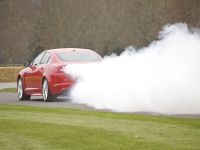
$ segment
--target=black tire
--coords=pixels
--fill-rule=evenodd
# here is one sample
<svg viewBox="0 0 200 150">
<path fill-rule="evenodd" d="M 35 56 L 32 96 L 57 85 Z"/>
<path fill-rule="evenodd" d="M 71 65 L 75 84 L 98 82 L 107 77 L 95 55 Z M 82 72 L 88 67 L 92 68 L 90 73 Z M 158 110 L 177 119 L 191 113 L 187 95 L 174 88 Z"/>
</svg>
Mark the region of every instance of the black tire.
<svg viewBox="0 0 200 150">
<path fill-rule="evenodd" d="M 24 91 L 23 83 L 21 78 L 19 78 L 17 82 L 17 87 L 18 99 L 22 101 L 25 100 L 30 100 L 31 96 L 30 95 L 26 95 Z"/>
<path fill-rule="evenodd" d="M 42 92 L 43 100 L 46 102 L 52 101 L 56 101 L 57 99 L 57 95 L 52 95 L 48 85 L 48 81 L 45 79 L 44 78 L 42 85 Z"/>
</svg>

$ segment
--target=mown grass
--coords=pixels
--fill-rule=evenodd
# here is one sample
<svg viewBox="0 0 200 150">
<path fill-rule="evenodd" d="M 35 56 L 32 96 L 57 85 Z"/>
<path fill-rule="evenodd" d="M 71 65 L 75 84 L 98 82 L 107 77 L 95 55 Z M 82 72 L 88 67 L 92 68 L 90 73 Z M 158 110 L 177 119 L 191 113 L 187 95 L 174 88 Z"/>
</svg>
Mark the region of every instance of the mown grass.
<svg viewBox="0 0 200 150">
<path fill-rule="evenodd" d="M 170 117 L 158 116 L 153 116 L 130 114 L 125 114 L 106 112 L 101 112 L 81 110 L 65 109 L 41 108 L 34 107 L 16 106 L 0 105 L 0 148 L 5 150 L 10 149 L 14 150 L 41 149 L 56 149 L 84 150 L 102 150 L 106 149 L 113 150 L 123 150 L 144 149 L 155 150 L 159 149 L 163 150 L 168 149 L 170 150 L 175 149 L 177 150 L 182 149 L 184 150 L 189 149 L 199 149 L 200 145 L 200 119 L 191 119 Z"/>
<path fill-rule="evenodd" d="M 17 91 L 17 89 L 15 88 L 2 88 L 4 89 L 0 89 L 0 92 L 5 92 L 12 93 L 16 93 Z"/>
<path fill-rule="evenodd" d="M 21 66 L 17 66 L 15 67 L 0 67 L 0 82 L 15 82 L 17 78 L 17 76 L 20 70 L 24 68 Z"/>
</svg>

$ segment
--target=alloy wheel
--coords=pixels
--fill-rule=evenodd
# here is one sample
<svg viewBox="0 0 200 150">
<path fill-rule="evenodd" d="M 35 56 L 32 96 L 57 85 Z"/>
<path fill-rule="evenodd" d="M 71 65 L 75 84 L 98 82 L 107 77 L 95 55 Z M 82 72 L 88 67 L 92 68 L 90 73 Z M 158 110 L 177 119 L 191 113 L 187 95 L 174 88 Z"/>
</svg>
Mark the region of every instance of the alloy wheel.
<svg viewBox="0 0 200 150">
<path fill-rule="evenodd" d="M 43 97 L 44 101 L 46 101 L 48 97 L 48 85 L 47 80 L 44 80 L 43 85 L 43 90 L 42 88 L 43 93 Z"/>
<path fill-rule="evenodd" d="M 23 89 L 22 80 L 20 78 L 18 81 L 18 86 L 17 90 L 18 94 L 18 98 L 21 99 L 23 96 Z"/>
</svg>

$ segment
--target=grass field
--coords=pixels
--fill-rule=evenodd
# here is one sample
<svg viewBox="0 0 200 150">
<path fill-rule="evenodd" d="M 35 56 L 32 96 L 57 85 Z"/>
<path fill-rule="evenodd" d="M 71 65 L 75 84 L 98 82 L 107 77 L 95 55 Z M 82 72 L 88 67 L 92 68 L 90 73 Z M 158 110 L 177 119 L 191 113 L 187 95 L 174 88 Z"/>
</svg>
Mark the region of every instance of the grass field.
<svg viewBox="0 0 200 150">
<path fill-rule="evenodd" d="M 7 150 L 26 150 L 45 149 L 49 150 L 53 149 L 58 150 L 66 149 L 75 150 L 130 150 L 136 149 L 161 150 L 169 149 L 170 150 L 177 149 L 188 150 L 200 148 L 200 119 L 189 119 L 169 117 L 159 116 L 150 116 L 131 114 L 125 114 L 106 112 L 99 112 L 82 110 L 42 108 L 19 106 L 0 105 L 0 149 Z"/>
<path fill-rule="evenodd" d="M 12 93 L 16 93 L 17 91 L 17 89 L 15 88 L 2 88 L 4 89 L 0 89 L 0 92 L 5 92 Z"/>
<path fill-rule="evenodd" d="M 21 66 L 17 66 L 15 67 L 0 67 L 0 82 L 15 82 L 17 78 L 17 76 L 20 70 L 24 68 Z"/>
</svg>

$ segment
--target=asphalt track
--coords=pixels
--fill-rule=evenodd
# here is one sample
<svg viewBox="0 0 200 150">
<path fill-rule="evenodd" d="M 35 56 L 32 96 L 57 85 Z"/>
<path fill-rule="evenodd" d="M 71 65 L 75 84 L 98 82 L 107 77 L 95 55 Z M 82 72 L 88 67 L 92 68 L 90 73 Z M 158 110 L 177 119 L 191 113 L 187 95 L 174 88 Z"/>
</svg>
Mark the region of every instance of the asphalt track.
<svg viewBox="0 0 200 150">
<path fill-rule="evenodd" d="M 31 100 L 21 101 L 19 101 L 17 97 L 17 93 L 6 93 L 8 92 L 2 93 L 0 91 L 0 104 L 18 105 L 29 106 L 45 107 L 56 108 L 66 108 L 83 109 L 90 109 L 92 110 L 93 108 L 86 106 L 88 105 L 81 104 L 77 104 L 72 102 L 69 97 L 61 97 L 56 101 L 49 102 L 45 102 L 41 99 L 43 98 L 38 96 L 33 96 L 32 95 Z M 11 83 L 0 83 L 0 89 L 7 88 L 16 88 L 16 86 L 17 86 L 15 82 Z"/>
<path fill-rule="evenodd" d="M 56 101 L 48 102 L 44 102 L 41 97 L 37 96 L 34 96 L 30 99 L 32 100 L 20 101 L 18 100 L 17 95 L 16 93 L 0 93 L 0 104 L 10 104 L 15 105 L 32 106 L 42 107 L 59 108 L 68 108 L 85 109 L 91 109 L 93 108 L 86 106 L 88 105 L 81 104 L 77 104 L 70 101 L 70 99 L 65 97 L 61 98 L 60 98 Z"/>
<path fill-rule="evenodd" d="M 69 97 L 61 97 L 56 101 L 49 102 L 45 102 L 41 99 L 43 98 L 38 96 L 33 96 L 32 95 L 31 100 L 22 101 L 18 100 L 17 95 L 17 93 L 9 93 L 5 92 L 1 93 L 0 91 L 0 104 L 11 105 L 31 106 L 36 107 L 40 107 L 59 108 L 69 108 L 74 109 L 93 110 L 97 110 L 93 108 L 88 106 L 84 104 L 78 104 L 71 101 Z M 172 116 L 184 118 L 191 118 L 200 119 L 200 114 L 187 114 L 183 115 L 169 115 Z M 0 83 L 0 89 L 5 88 L 16 88 L 16 83 Z M 158 113 L 147 112 L 137 112 L 133 114 L 157 115 L 162 115 Z M 105 111 L 110 112 L 111 110 L 104 109 L 102 110 L 98 110 L 99 111 Z"/>
<path fill-rule="evenodd" d="M 17 87 L 17 83 L 15 82 L 12 82 L 8 83 L 0 83 L 0 89 L 7 88 L 16 88 Z"/>
</svg>

